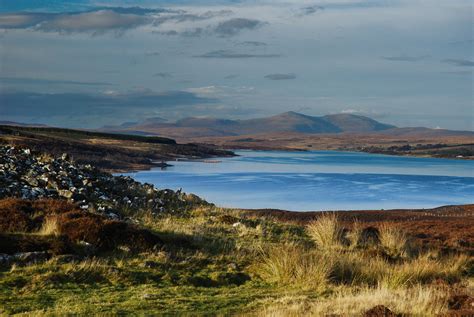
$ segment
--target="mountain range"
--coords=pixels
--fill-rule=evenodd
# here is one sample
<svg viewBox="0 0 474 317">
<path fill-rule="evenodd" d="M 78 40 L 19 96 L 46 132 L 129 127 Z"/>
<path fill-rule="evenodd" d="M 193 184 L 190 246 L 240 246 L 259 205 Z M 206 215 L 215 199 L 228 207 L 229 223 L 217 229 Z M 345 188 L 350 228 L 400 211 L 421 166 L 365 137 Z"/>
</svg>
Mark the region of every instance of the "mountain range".
<svg viewBox="0 0 474 317">
<path fill-rule="evenodd" d="M 128 122 L 118 126 L 107 126 L 102 129 L 109 132 L 134 133 L 142 134 L 147 133 L 151 135 L 157 134 L 178 137 L 207 137 L 248 135 L 252 134 L 285 133 L 324 134 L 349 132 L 362 133 L 367 133 L 387 130 L 396 128 L 395 126 L 379 122 L 370 118 L 364 116 L 349 114 L 337 114 L 327 115 L 319 117 L 306 115 L 291 111 L 277 115 L 261 118 L 241 120 L 235 120 L 207 117 L 192 117 L 181 119 L 175 122 L 168 122 L 164 119 L 160 118 L 151 118 L 139 123 L 134 123 Z"/>
</svg>

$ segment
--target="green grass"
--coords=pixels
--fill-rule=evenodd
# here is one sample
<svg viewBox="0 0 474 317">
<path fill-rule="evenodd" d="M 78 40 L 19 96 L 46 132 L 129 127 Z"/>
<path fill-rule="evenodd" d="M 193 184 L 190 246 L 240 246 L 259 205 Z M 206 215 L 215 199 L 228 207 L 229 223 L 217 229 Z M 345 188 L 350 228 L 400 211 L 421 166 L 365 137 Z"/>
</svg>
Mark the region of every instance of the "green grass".
<svg viewBox="0 0 474 317">
<path fill-rule="evenodd" d="M 25 266 L 16 265 L 0 267 L 0 314 L 51 315 L 76 314 L 88 315 L 105 313 L 116 314 L 234 314 L 279 315 L 297 315 L 326 313 L 342 303 L 354 303 L 341 306 L 340 312 L 349 314 L 358 313 L 384 302 L 398 313 L 416 312 L 412 306 L 416 304 L 433 307 L 433 314 L 446 312 L 448 292 L 433 287 L 432 282 L 443 280 L 447 285 L 469 280 L 472 273 L 472 259 L 466 256 L 442 256 L 434 252 L 423 254 L 408 253 L 389 255 L 385 249 L 393 250 L 394 244 L 358 246 L 356 237 L 350 237 L 351 232 L 346 232 L 348 243 L 339 243 L 342 233 L 342 225 L 331 215 L 321 217 L 308 227 L 279 223 L 268 219 L 243 217 L 240 211 L 205 207 L 180 216 L 153 217 L 143 213 L 141 224 L 159 235 L 165 243 L 161 249 L 136 254 L 122 248 L 77 262 L 63 263 L 55 257 L 46 262 Z M 56 232 L 45 227 L 43 234 Z M 351 230 L 361 232 L 360 224 Z M 318 236 L 314 230 L 322 230 Z M 321 225 L 330 223 L 330 228 Z"/>
</svg>

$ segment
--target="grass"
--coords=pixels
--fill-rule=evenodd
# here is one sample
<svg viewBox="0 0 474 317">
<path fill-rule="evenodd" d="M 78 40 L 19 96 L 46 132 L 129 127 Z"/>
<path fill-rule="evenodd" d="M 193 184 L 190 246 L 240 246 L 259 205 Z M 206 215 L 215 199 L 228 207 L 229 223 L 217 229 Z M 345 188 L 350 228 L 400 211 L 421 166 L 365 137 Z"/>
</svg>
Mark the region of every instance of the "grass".
<svg viewBox="0 0 474 317">
<path fill-rule="evenodd" d="M 324 291 L 327 287 L 329 277 L 331 270 L 331 263 L 319 254 L 312 252 L 307 252 L 304 248 L 292 243 L 274 247 L 264 253 L 262 263 L 258 264 L 257 271 L 260 276 L 269 282 L 282 286 L 286 286 L 294 288 L 309 289 L 319 291 Z"/>
<path fill-rule="evenodd" d="M 342 241 L 343 235 L 343 231 L 335 213 L 326 213 L 320 216 L 318 220 L 314 221 L 307 225 L 306 229 L 308 234 L 320 249 L 328 249 L 326 250 L 342 248 L 343 244 Z"/>
<path fill-rule="evenodd" d="M 412 252 L 409 236 L 383 224 L 377 226 L 380 243 L 361 243 L 365 228 L 362 223 L 349 224 L 340 222 L 334 214 L 324 214 L 307 226 L 282 223 L 271 219 L 243 216 L 242 211 L 207 207 L 202 207 L 184 215 L 154 216 L 143 211 L 138 219 L 141 226 L 162 242 L 157 248 L 141 249 L 125 244 L 119 239 L 107 249 L 79 259 L 68 259 L 58 255 L 47 261 L 29 265 L 17 264 L 0 266 L 0 314 L 51 315 L 80 314 L 84 315 L 109 314 L 195 314 L 199 315 L 232 314 L 271 316 L 290 316 L 336 314 L 347 316 L 357 315 L 377 305 L 383 304 L 396 313 L 419 315 L 444 314 L 448 309 L 450 290 L 472 284 L 473 260 L 469 255 L 451 255 L 433 250 Z M 59 217 L 45 217 L 40 230 L 24 233 L 32 237 L 53 239 L 58 233 L 68 232 L 62 223 L 54 223 Z M 92 218 L 85 223 L 92 229 L 105 220 L 100 218 Z M 97 229 L 97 236 L 101 237 L 101 231 Z"/>
<path fill-rule="evenodd" d="M 46 217 L 46 218 L 38 232 L 39 235 L 50 235 L 59 236 L 60 232 L 59 225 L 57 217 Z"/>
<path fill-rule="evenodd" d="M 402 229 L 395 226 L 386 224 L 379 225 L 379 236 L 380 242 L 382 246 L 388 254 L 393 257 L 404 257 L 408 255 L 408 238 L 406 234 Z"/>
<path fill-rule="evenodd" d="M 330 314 L 335 314 L 343 316 L 361 316 L 366 311 L 378 305 L 384 305 L 392 311 L 402 314 L 417 316 L 435 316 L 446 312 L 448 304 L 448 297 L 446 289 L 430 286 L 428 287 L 419 285 L 409 288 L 404 288 L 395 290 L 383 287 L 358 289 L 345 287 L 337 290 L 334 294 L 327 298 L 313 300 L 306 297 L 301 298 L 284 297 L 276 301 L 272 299 L 272 304 L 259 311 L 258 315 L 263 316 L 322 316 Z"/>
</svg>

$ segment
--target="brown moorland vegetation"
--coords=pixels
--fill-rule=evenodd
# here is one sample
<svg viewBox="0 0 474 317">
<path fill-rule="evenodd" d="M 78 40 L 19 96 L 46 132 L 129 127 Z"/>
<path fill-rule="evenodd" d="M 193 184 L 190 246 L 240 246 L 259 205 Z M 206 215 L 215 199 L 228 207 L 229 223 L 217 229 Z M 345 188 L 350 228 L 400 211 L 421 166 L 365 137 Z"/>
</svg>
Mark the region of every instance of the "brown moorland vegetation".
<svg viewBox="0 0 474 317">
<path fill-rule="evenodd" d="M 91 245 L 97 251 L 108 251 L 120 246 L 125 246 L 137 250 L 146 250 L 162 244 L 162 240 L 156 235 L 147 230 L 124 221 L 112 220 L 102 215 L 81 210 L 75 205 L 64 200 L 47 199 L 37 200 L 25 200 L 13 198 L 0 200 L 0 253 L 13 254 L 19 252 L 48 251 L 54 254 L 71 252 L 72 246 L 78 243 L 85 243 Z"/>
<path fill-rule="evenodd" d="M 64 153 L 68 153 L 77 164 L 90 164 L 100 169 L 111 172 L 120 172 L 134 170 L 148 169 L 159 166 L 166 166 L 163 161 L 187 158 L 204 158 L 218 156 L 233 156 L 232 152 L 220 149 L 210 145 L 186 144 L 177 144 L 174 140 L 166 138 L 94 132 L 68 129 L 6 126 L 0 125 L 0 144 L 7 144 L 19 147 L 28 148 L 35 152 L 42 153 L 57 157 Z"/>
<path fill-rule="evenodd" d="M 271 150 L 335 150 L 377 153 L 393 155 L 404 155 L 426 157 L 455 158 L 472 159 L 474 155 L 474 137 L 471 132 L 447 133 L 443 134 L 443 131 L 433 130 L 428 131 L 413 129 L 407 129 L 405 133 L 393 134 L 379 132 L 365 133 L 312 134 L 298 133 L 268 133 L 233 136 L 200 137 L 195 135 L 175 136 L 179 142 L 190 142 L 206 144 L 213 144 L 220 147 L 230 149 Z"/>
<path fill-rule="evenodd" d="M 355 221 L 366 228 L 371 227 L 375 227 L 382 223 L 388 223 L 392 225 L 401 227 L 413 237 L 419 244 L 425 248 L 435 248 L 447 251 L 459 251 L 468 252 L 474 255 L 474 204 L 469 205 L 447 206 L 430 209 L 414 209 L 378 210 L 337 211 L 336 213 L 340 222 L 347 227 L 352 227 Z M 278 221 L 303 225 L 315 220 L 323 214 L 320 212 L 297 212 L 269 209 L 264 209 L 260 210 L 249 210 L 244 212 L 247 217 L 264 217 Z"/>
</svg>

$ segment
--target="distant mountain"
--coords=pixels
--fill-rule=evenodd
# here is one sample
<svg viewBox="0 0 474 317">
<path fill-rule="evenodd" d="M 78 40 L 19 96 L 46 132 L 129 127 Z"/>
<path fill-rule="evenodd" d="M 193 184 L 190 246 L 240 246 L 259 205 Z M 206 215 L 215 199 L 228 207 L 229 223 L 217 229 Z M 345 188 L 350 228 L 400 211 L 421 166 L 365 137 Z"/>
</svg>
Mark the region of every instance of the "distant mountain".
<svg viewBox="0 0 474 317">
<path fill-rule="evenodd" d="M 48 126 L 44 124 L 32 123 L 22 123 L 10 121 L 0 121 L 0 125 L 18 126 L 27 127 L 46 127 Z"/>
<path fill-rule="evenodd" d="M 275 132 L 294 132 L 314 134 L 317 133 L 334 133 L 343 132 L 340 128 L 329 122 L 319 117 L 309 116 L 290 111 L 277 115 L 265 118 L 245 120 L 240 120 L 238 129 L 234 132 L 242 134 L 270 133 Z"/>
<path fill-rule="evenodd" d="M 384 124 L 367 117 L 349 114 L 341 114 L 329 115 L 321 117 L 310 116 L 291 111 L 274 116 L 261 118 L 242 120 L 235 120 L 207 117 L 190 117 L 179 120 L 173 123 L 167 122 L 163 119 L 157 120 L 149 120 L 133 125 L 124 125 L 112 127 L 108 126 L 101 129 L 108 131 L 120 131 L 132 133 L 139 131 L 142 133 L 164 135 L 176 137 L 201 137 L 224 136 L 231 136 L 268 133 L 299 133 L 312 134 L 329 133 L 352 132 L 372 132 L 395 128 L 395 126 Z"/>
<path fill-rule="evenodd" d="M 378 122 L 378 121 L 372 119 L 364 116 L 349 114 L 335 114 L 331 115 L 326 115 L 321 118 L 336 126 L 340 129 L 345 132 L 367 132 L 380 131 L 389 129 L 396 128 L 395 126 Z"/>
</svg>

